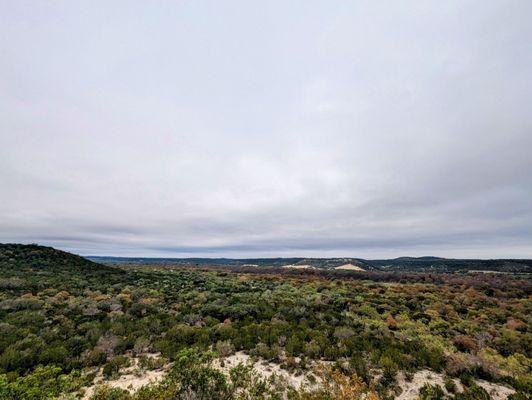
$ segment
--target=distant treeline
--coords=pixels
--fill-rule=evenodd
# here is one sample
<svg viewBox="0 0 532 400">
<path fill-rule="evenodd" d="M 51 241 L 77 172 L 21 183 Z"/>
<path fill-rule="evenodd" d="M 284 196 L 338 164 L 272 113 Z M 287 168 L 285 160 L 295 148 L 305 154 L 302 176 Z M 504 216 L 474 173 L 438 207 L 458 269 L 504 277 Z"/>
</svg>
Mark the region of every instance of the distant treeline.
<svg viewBox="0 0 532 400">
<path fill-rule="evenodd" d="M 87 258 L 96 262 L 109 264 L 156 265 L 201 266 L 251 266 L 266 267 L 299 266 L 303 265 L 320 269 L 333 269 L 345 264 L 352 264 L 365 270 L 417 272 L 440 272 L 447 273 L 479 271 L 514 273 L 532 273 L 532 260 L 522 259 L 495 259 L 491 260 L 469 259 L 450 259 L 434 257 L 403 257 L 392 259 L 370 260 L 358 258 L 265 258 L 243 259 L 215 258 L 152 258 L 106 257 L 92 256 Z"/>
</svg>

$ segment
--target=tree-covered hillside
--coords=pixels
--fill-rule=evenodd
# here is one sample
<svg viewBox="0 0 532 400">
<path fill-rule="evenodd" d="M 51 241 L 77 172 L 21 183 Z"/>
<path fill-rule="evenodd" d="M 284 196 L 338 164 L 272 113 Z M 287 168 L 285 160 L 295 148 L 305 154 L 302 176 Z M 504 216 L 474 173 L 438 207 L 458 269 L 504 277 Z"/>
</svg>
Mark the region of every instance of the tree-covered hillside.
<svg viewBox="0 0 532 400">
<path fill-rule="evenodd" d="M 18 268 L 22 269 L 33 270 L 41 268 L 50 271 L 60 271 L 65 270 L 78 272 L 82 267 L 86 270 L 85 272 L 98 270 L 109 272 L 114 270 L 110 268 L 93 262 L 87 259 L 77 255 L 52 248 L 33 244 L 28 245 L 18 244 L 0 244 L 0 268 Z"/>
</svg>

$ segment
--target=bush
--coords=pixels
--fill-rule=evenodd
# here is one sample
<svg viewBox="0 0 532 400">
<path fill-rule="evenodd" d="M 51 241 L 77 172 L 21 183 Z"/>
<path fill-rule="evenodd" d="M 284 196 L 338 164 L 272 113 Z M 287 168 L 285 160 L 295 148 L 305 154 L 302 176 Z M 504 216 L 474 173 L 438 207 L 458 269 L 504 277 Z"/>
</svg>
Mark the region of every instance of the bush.
<svg viewBox="0 0 532 400">
<path fill-rule="evenodd" d="M 419 393 L 419 399 L 422 400 L 441 400 L 445 399 L 445 393 L 443 389 L 438 385 L 432 385 L 427 383 L 422 387 L 420 388 Z"/>
<path fill-rule="evenodd" d="M 87 366 L 98 366 L 106 362 L 107 358 L 107 355 L 103 350 L 96 348 L 88 352 L 84 358 L 84 364 Z"/>
<path fill-rule="evenodd" d="M 95 393 L 91 396 L 90 400 L 129 400 L 132 398 L 127 391 L 122 389 L 116 388 L 111 388 L 105 385 L 96 388 Z"/>
<path fill-rule="evenodd" d="M 463 335 L 459 336 L 458 336 L 453 339 L 453 343 L 459 351 L 465 352 L 476 353 L 478 349 L 477 345 L 473 339 L 467 336 Z"/>
<path fill-rule="evenodd" d="M 108 379 L 118 374 L 121 368 L 125 367 L 129 365 L 129 361 L 126 357 L 122 356 L 117 356 L 105 364 L 102 371 L 104 377 Z"/>
<path fill-rule="evenodd" d="M 487 391 L 473 382 L 469 387 L 464 390 L 464 392 L 455 394 L 455 400 L 490 400 L 491 398 Z"/>
<path fill-rule="evenodd" d="M 229 339 L 225 341 L 219 341 L 217 342 L 215 347 L 217 354 L 221 357 L 225 357 L 229 356 L 234 353 L 234 347 Z"/>
<path fill-rule="evenodd" d="M 449 393 L 454 393 L 457 391 L 457 387 L 453 379 L 446 377 L 444 382 L 445 388 Z"/>
<path fill-rule="evenodd" d="M 532 397 L 530 394 L 527 394 L 523 392 L 516 392 L 514 393 L 509 395 L 507 399 L 508 400 L 530 400 Z"/>
<path fill-rule="evenodd" d="M 145 355 L 139 357 L 139 364 L 140 368 L 147 370 L 152 370 L 159 369 L 163 367 L 167 361 L 164 358 L 160 357 L 149 357 Z"/>
<path fill-rule="evenodd" d="M 6 375 L 0 375 L 0 399 L 5 400 L 46 400 L 58 397 L 62 393 L 70 392 L 79 388 L 83 383 L 76 374 L 66 375 L 62 374 L 61 368 L 53 366 L 38 366 L 34 372 L 23 377 L 19 377 L 10 383 Z"/>
</svg>

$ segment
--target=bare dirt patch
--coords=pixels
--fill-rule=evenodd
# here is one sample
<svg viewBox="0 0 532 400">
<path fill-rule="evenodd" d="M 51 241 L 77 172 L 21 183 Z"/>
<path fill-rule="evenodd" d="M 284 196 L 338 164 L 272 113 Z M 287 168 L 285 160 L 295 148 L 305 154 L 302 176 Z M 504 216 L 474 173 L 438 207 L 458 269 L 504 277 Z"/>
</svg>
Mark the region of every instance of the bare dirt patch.
<svg viewBox="0 0 532 400">
<path fill-rule="evenodd" d="M 104 377 L 100 368 L 92 385 L 86 389 L 82 399 L 87 400 L 93 395 L 97 387 L 102 385 L 106 385 L 112 388 L 118 388 L 126 390 L 133 394 L 143 386 L 161 381 L 166 374 L 170 366 L 169 363 L 162 368 L 154 370 L 147 370 L 140 368 L 139 362 L 139 358 L 133 357 L 130 360 L 131 364 L 132 365 L 120 371 L 120 376 L 116 379 L 107 380 Z M 155 358 L 159 356 L 159 354 L 143 354 L 146 356 Z"/>
<path fill-rule="evenodd" d="M 300 269 L 314 269 L 314 267 L 310 265 L 305 264 L 299 265 L 295 264 L 291 264 L 289 265 L 285 265 L 281 267 L 283 268 Z"/>
<path fill-rule="evenodd" d="M 360 271 L 364 271 L 364 269 L 360 267 L 349 263 L 350 264 L 346 264 L 339 266 L 335 267 L 335 270 L 343 270 Z"/>
<path fill-rule="evenodd" d="M 281 368 L 279 364 L 273 363 L 263 360 L 254 358 L 241 351 L 230 356 L 215 360 L 213 366 L 223 372 L 228 373 L 230 369 L 236 366 L 240 363 L 247 366 L 252 366 L 254 369 L 263 379 L 268 380 L 273 378 L 287 386 L 289 386 L 295 389 L 304 388 L 311 388 L 315 385 L 310 377 L 314 375 L 310 372 L 304 373 L 300 373 L 290 372 Z"/>
<path fill-rule="evenodd" d="M 399 373 L 397 379 L 397 384 L 401 387 L 402 391 L 400 395 L 395 398 L 398 400 L 414 400 L 418 398 L 420 388 L 426 384 L 439 385 L 447 395 L 448 393 L 444 385 L 444 375 L 442 374 L 427 370 L 422 370 L 415 373 L 411 381 L 407 381 L 403 373 Z M 506 400 L 509 395 L 515 392 L 513 389 L 497 384 L 481 380 L 476 380 L 475 382 L 489 393 L 492 399 L 493 400 Z M 458 391 L 459 392 L 463 392 L 464 388 L 458 379 L 453 379 Z"/>
<path fill-rule="evenodd" d="M 510 394 L 515 393 L 515 390 L 502 385 L 496 384 L 482 380 L 477 380 L 476 383 L 487 391 L 490 395 L 492 400 L 506 400 Z"/>
</svg>

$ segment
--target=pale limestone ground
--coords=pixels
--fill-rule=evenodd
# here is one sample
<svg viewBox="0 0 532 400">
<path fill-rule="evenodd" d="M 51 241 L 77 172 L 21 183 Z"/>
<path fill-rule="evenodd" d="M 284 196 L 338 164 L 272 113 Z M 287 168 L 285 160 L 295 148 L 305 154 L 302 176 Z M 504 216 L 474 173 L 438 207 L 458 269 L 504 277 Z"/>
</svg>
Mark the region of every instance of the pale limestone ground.
<svg viewBox="0 0 532 400">
<path fill-rule="evenodd" d="M 403 373 L 398 373 L 397 382 L 403 392 L 395 398 L 398 400 L 410 400 L 417 399 L 420 388 L 427 383 L 441 386 L 445 391 L 443 375 L 427 370 L 423 370 L 415 373 L 411 381 L 407 381 Z M 458 391 L 463 391 L 462 387 L 459 381 L 456 378 L 454 381 L 458 388 Z"/>
<path fill-rule="evenodd" d="M 515 390 L 512 389 L 505 386 L 500 385 L 492 383 L 482 380 L 477 380 L 476 383 L 487 391 L 491 395 L 492 400 L 505 400 L 511 394 L 515 393 Z"/>
<path fill-rule="evenodd" d="M 422 370 L 415 373 L 411 381 L 407 381 L 402 373 L 398 374 L 397 381 L 403 392 L 395 398 L 398 400 L 414 400 L 418 398 L 420 388 L 427 383 L 441 386 L 443 390 L 447 393 L 444 384 L 444 376 L 441 374 L 427 370 Z M 493 400 L 506 400 L 509 395 L 515 392 L 514 390 L 504 386 L 480 380 L 476 380 L 477 384 L 485 389 L 490 395 Z M 457 378 L 453 380 L 457 387 L 458 392 L 463 392 L 463 387 Z"/>
<path fill-rule="evenodd" d="M 364 271 L 364 269 L 360 267 L 349 263 L 350 264 L 346 264 L 339 266 L 335 267 L 336 270 L 345 270 L 360 271 Z"/>
<path fill-rule="evenodd" d="M 315 268 L 310 265 L 295 265 L 291 264 L 289 265 L 285 265 L 281 267 L 284 268 L 301 269 L 311 269 Z"/>
<path fill-rule="evenodd" d="M 240 363 L 251 366 L 263 378 L 267 380 L 273 378 L 284 387 L 313 389 L 317 386 L 309 380 L 310 373 L 302 373 L 298 374 L 282 369 L 279 364 L 268 362 L 262 359 L 254 358 L 241 351 L 230 356 L 215 360 L 212 366 L 227 374 L 230 369 L 236 366 Z M 131 366 L 121 371 L 121 376 L 115 380 L 105 380 L 100 369 L 94 381 L 93 385 L 87 388 L 82 399 L 88 400 L 98 386 L 104 384 L 114 388 L 121 388 L 133 393 L 145 385 L 158 382 L 162 380 L 170 367 L 170 364 L 158 370 L 148 371 L 138 369 L 138 358 L 131 358 Z M 403 373 L 398 373 L 397 382 L 402 391 L 400 395 L 395 398 L 398 400 L 417 400 L 420 388 L 427 383 L 441 386 L 446 393 L 443 374 L 427 370 L 422 370 L 415 373 L 411 381 L 407 381 Z M 510 394 L 515 393 L 513 389 L 500 385 L 477 379 L 476 383 L 487 391 L 493 400 L 506 400 Z M 458 391 L 462 392 L 463 388 L 458 379 L 454 379 Z M 151 354 L 148 356 L 157 357 L 159 354 Z M 314 367 L 320 367 L 317 363 Z"/>
<path fill-rule="evenodd" d="M 288 386 L 298 389 L 302 386 L 306 388 L 314 387 L 308 378 L 309 374 L 298 374 L 292 373 L 283 369 L 277 364 L 268 362 L 261 359 L 255 360 L 250 356 L 241 351 L 230 356 L 220 359 L 215 360 L 213 366 L 226 374 L 232 368 L 236 366 L 240 363 L 252 366 L 259 375 L 266 380 L 275 377 Z M 220 365 L 223 359 L 224 366 Z"/>
<path fill-rule="evenodd" d="M 274 377 L 278 383 L 285 387 L 289 386 L 298 389 L 301 387 L 310 388 L 314 386 L 308 379 L 309 374 L 297 374 L 289 372 L 283 369 L 277 364 L 268 362 L 261 359 L 254 359 L 243 352 L 238 352 L 230 356 L 223 358 L 224 366 L 221 366 L 222 359 L 214 360 L 213 367 L 227 374 L 231 368 L 236 367 L 239 363 L 252 366 L 259 376 L 267 380 Z M 87 400 L 93 395 L 97 387 L 104 384 L 112 388 L 119 388 L 127 390 L 131 393 L 135 392 L 143 386 L 152 383 L 156 383 L 162 380 L 170 367 L 169 365 L 159 370 L 147 371 L 141 371 L 138 367 L 138 358 L 131 358 L 131 366 L 120 371 L 121 375 L 117 380 L 107 380 L 103 377 L 101 369 L 98 372 L 93 384 L 89 387 L 85 389 L 85 393 L 82 399 Z M 149 355 L 155 357 L 159 354 Z"/>
<path fill-rule="evenodd" d="M 102 385 L 106 385 L 112 388 L 119 388 L 127 390 L 131 393 L 135 392 L 143 386 L 152 383 L 156 383 L 162 380 L 169 368 L 169 366 L 156 370 L 140 370 L 138 363 L 138 358 L 130 358 L 131 366 L 120 371 L 120 377 L 115 380 L 107 380 L 103 377 L 102 370 L 99 370 L 95 379 L 90 387 L 86 388 L 84 395 L 82 399 L 86 400 L 90 398 L 98 386 Z M 150 357 L 158 357 L 160 354 L 144 354 Z"/>
</svg>

